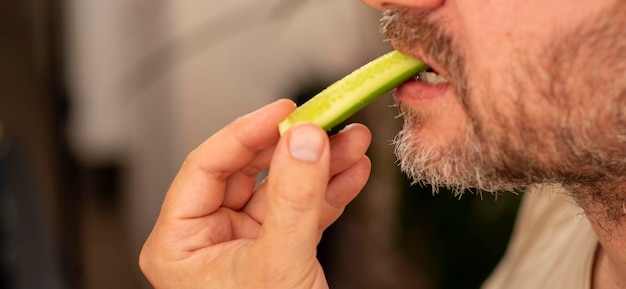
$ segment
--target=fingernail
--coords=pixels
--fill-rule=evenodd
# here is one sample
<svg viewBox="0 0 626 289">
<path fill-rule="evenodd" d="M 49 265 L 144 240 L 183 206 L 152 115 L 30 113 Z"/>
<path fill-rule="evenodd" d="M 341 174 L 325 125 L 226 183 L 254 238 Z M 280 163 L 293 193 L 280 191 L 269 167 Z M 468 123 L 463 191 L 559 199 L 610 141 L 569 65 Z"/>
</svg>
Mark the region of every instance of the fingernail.
<svg viewBox="0 0 626 289">
<path fill-rule="evenodd" d="M 290 136 L 289 142 L 288 144 L 290 153 L 293 158 L 303 161 L 310 162 L 315 162 L 319 160 L 323 149 L 324 142 L 323 138 L 324 136 L 317 131 L 312 125 L 297 125 L 292 128 L 293 130 Z"/>
<path fill-rule="evenodd" d="M 355 126 L 355 124 L 353 123 L 351 123 L 347 125 L 339 131 L 339 133 L 350 130 L 351 128 Z"/>
</svg>

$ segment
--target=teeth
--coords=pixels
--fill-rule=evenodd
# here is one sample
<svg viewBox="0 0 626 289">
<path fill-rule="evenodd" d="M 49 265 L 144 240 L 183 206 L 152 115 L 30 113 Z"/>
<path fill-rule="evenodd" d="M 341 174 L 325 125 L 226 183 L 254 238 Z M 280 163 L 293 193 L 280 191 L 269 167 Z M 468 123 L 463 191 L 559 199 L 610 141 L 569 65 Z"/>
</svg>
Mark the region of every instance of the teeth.
<svg viewBox="0 0 626 289">
<path fill-rule="evenodd" d="M 432 84 L 448 83 L 448 80 L 436 73 L 432 72 L 421 72 L 414 78 L 418 81 L 424 82 Z"/>
</svg>

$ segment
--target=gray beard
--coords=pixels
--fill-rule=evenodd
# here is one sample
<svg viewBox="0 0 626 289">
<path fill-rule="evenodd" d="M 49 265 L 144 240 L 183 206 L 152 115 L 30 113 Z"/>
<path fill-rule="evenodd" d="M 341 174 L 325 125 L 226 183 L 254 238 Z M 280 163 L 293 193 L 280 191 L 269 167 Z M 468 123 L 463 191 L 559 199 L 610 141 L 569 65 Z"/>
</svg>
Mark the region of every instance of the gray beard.
<svg viewBox="0 0 626 289">
<path fill-rule="evenodd" d="M 459 99 L 471 121 L 463 134 L 444 147 L 433 147 L 420 141 L 417 133 L 423 124 L 421 117 L 400 104 L 400 111 L 406 123 L 394 140 L 395 150 L 400 167 L 414 183 L 430 183 L 434 188 L 447 187 L 459 194 L 468 188 L 492 192 L 507 191 L 533 184 L 559 183 L 585 193 L 582 198 L 590 194 L 611 206 L 621 206 L 624 192 L 599 192 L 606 184 L 626 181 L 626 43 L 626 21 L 623 17 L 624 5 L 619 4 L 613 9 L 571 31 L 564 33 L 553 33 L 559 38 L 542 48 L 546 56 L 521 56 L 520 61 L 507 69 L 507 90 L 496 90 L 487 82 L 483 85 L 493 98 L 512 99 L 517 109 L 504 114 L 488 103 L 474 103 L 472 96 L 486 92 L 456 88 Z M 534 111 L 525 100 L 525 95 L 538 95 L 542 105 L 541 112 Z M 410 33 L 411 28 L 404 28 L 394 38 Z M 399 40 L 404 45 L 412 45 L 411 39 Z M 385 28 L 395 26 L 386 23 Z M 411 20 L 404 20 L 405 26 Z"/>
<path fill-rule="evenodd" d="M 403 129 L 397 134 L 393 141 L 395 148 L 394 152 L 398 158 L 398 164 L 403 172 L 412 180 L 412 184 L 431 185 L 435 193 L 440 187 L 449 188 L 457 197 L 467 189 L 476 189 L 480 191 L 494 192 L 503 191 L 512 191 L 520 185 L 504 179 L 495 178 L 485 171 L 489 166 L 482 163 L 481 145 L 472 128 L 467 128 L 467 134 L 460 139 L 456 139 L 445 148 L 436 148 L 423 144 L 414 132 L 422 126 L 420 118 L 402 104 L 398 103 L 399 110 L 404 119 Z"/>
</svg>

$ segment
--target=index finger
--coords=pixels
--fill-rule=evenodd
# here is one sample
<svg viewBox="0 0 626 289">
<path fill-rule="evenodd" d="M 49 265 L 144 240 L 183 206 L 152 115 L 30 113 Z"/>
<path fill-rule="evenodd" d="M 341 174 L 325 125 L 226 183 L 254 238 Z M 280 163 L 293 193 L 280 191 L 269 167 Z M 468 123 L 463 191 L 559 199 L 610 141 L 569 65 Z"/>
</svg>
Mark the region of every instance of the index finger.
<svg viewBox="0 0 626 289">
<path fill-rule="evenodd" d="M 249 114 L 239 118 L 209 138 L 188 155 L 173 182 L 166 196 L 161 213 L 162 217 L 184 219 L 202 217 L 214 212 L 222 205 L 228 177 L 234 173 L 245 168 L 257 155 L 261 151 L 277 142 L 280 137 L 278 131 L 277 124 L 296 108 L 292 101 L 282 99 Z"/>
</svg>

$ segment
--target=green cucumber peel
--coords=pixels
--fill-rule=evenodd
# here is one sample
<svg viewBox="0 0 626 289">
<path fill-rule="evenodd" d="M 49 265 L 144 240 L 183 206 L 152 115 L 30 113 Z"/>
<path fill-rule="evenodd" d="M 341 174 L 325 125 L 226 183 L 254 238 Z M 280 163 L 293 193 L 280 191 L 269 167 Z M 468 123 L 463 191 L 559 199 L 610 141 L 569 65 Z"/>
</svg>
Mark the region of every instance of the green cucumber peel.
<svg viewBox="0 0 626 289">
<path fill-rule="evenodd" d="M 300 122 L 311 122 L 325 129 L 329 130 L 392 89 L 401 84 L 419 72 L 428 69 L 427 65 L 420 61 L 394 50 L 370 62 L 329 86 L 288 115 L 278 126 L 281 136 L 293 125 Z"/>
</svg>

